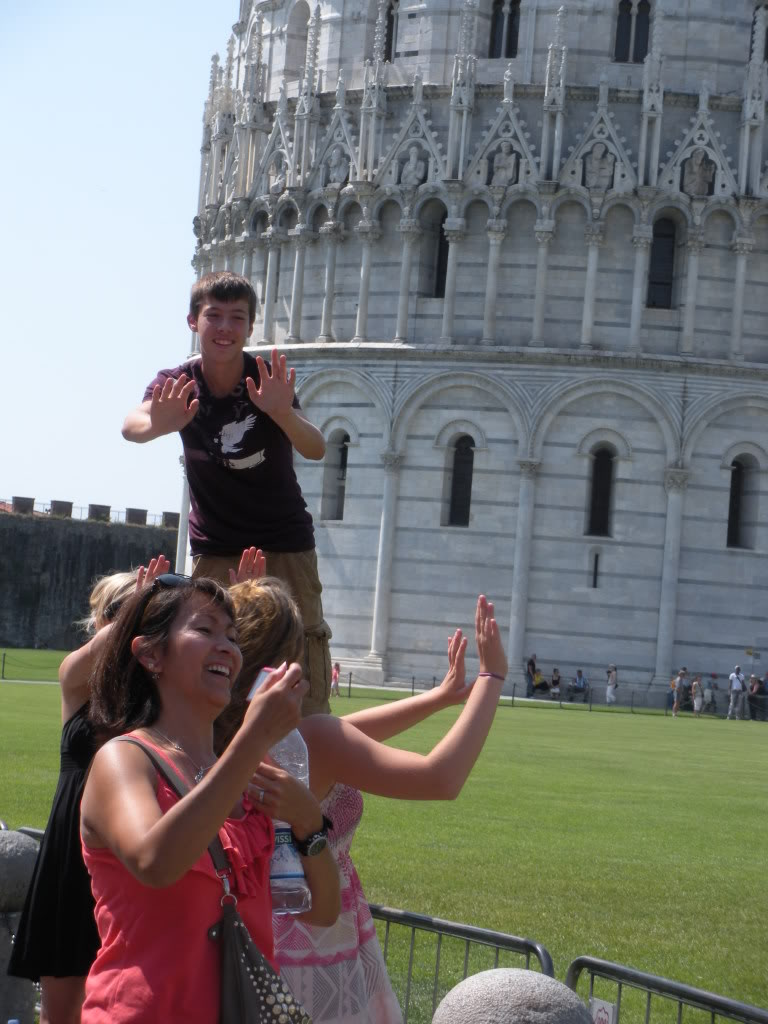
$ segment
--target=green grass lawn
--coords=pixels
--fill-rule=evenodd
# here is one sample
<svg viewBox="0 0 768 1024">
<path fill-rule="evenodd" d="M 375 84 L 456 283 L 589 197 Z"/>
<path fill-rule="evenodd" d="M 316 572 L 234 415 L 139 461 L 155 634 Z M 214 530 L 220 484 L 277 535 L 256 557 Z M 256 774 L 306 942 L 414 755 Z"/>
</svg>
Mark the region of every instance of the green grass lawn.
<svg viewBox="0 0 768 1024">
<path fill-rule="evenodd" d="M 60 664 L 68 652 L 67 651 L 1 648 L 0 653 L 0 678 L 7 680 L 56 681 Z"/>
<path fill-rule="evenodd" d="M 459 799 L 451 803 L 411 803 L 366 796 L 364 820 L 352 852 L 368 898 L 373 902 L 534 938 L 550 949 L 560 979 L 576 954 L 592 954 L 762 1006 L 768 1005 L 764 934 L 768 917 L 768 724 L 715 720 L 517 707 L 501 707 L 486 747 Z M 0 816 L 11 825 L 44 825 L 56 780 L 59 731 L 58 691 L 55 686 L 0 684 Z M 426 752 L 442 736 L 458 712 L 446 711 L 399 738 L 402 746 Z M 390 968 L 400 997 L 408 952 L 393 932 Z M 417 946 L 416 961 L 428 975 L 434 958 L 434 943 Z M 340 714 L 376 701 L 341 698 L 333 702 Z M 431 1019 L 426 1009 L 411 1016 L 412 1021 Z M 431 978 L 421 983 L 431 998 Z"/>
</svg>

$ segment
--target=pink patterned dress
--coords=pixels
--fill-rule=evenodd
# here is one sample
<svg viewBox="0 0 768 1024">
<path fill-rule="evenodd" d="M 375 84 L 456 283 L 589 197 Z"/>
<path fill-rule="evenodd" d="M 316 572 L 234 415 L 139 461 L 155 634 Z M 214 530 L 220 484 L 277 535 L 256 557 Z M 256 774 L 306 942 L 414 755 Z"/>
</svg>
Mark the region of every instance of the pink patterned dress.
<svg viewBox="0 0 768 1024">
<path fill-rule="evenodd" d="M 323 813 L 335 824 L 329 835 L 329 842 L 339 868 L 341 887 L 341 914 L 333 926 L 325 928 L 305 924 L 289 916 L 274 916 L 275 958 L 286 983 L 311 1016 L 314 1024 L 402 1024 L 402 1014 L 388 977 L 381 949 L 363 890 L 349 853 L 350 845 L 362 816 L 363 800 L 359 790 L 338 783 L 321 803 Z"/>
</svg>

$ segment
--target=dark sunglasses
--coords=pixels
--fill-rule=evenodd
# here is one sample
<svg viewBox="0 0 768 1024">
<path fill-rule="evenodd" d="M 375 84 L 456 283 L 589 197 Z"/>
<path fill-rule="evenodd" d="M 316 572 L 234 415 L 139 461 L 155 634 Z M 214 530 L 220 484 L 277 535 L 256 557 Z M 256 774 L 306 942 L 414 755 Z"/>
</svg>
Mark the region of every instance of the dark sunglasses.
<svg viewBox="0 0 768 1024">
<path fill-rule="evenodd" d="M 173 573 L 165 573 L 155 577 L 149 592 L 154 594 L 158 589 L 163 588 L 173 589 L 190 585 L 194 577 L 181 574 Z"/>
</svg>

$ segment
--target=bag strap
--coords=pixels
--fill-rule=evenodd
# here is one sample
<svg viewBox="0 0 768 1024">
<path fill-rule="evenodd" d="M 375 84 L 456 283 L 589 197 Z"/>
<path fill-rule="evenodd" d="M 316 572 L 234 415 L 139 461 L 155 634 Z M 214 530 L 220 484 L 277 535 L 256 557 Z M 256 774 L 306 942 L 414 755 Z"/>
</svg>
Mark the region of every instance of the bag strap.
<svg viewBox="0 0 768 1024">
<path fill-rule="evenodd" d="M 185 780 L 172 763 L 162 758 L 152 746 L 137 737 L 125 735 L 116 737 L 118 741 L 132 744 L 142 749 L 175 793 L 181 798 L 190 793 L 190 788 Z M 230 863 L 220 839 L 218 833 L 208 846 L 208 850 L 214 865 L 217 875 L 221 878 L 225 893 L 229 894 L 229 886 L 224 884 L 224 880 L 231 870 Z"/>
</svg>

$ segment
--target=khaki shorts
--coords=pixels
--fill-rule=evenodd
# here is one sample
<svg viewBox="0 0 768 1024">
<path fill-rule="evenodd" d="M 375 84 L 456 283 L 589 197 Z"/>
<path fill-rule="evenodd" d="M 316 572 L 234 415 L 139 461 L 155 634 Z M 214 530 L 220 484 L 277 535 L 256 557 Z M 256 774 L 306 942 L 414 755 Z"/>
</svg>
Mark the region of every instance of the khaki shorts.
<svg viewBox="0 0 768 1024">
<path fill-rule="evenodd" d="M 332 631 L 324 619 L 321 596 L 322 588 L 318 575 L 316 551 L 312 549 L 304 552 L 265 552 L 267 574 L 279 578 L 287 585 L 301 612 L 305 634 L 304 669 L 310 688 L 303 701 L 302 714 L 330 713 L 331 659 L 329 645 Z M 229 569 L 238 569 L 240 553 L 229 556 L 199 555 L 193 559 L 193 576 L 212 578 L 229 587 Z"/>
</svg>

